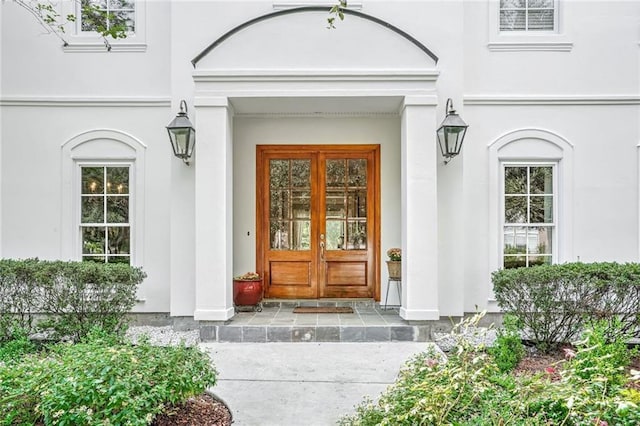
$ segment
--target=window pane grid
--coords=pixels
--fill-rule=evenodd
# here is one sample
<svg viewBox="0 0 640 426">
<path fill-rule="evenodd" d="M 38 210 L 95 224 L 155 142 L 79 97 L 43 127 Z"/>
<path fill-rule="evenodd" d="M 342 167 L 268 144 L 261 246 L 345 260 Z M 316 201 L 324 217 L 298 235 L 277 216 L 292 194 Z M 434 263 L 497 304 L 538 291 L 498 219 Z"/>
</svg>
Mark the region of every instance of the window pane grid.
<svg viewBox="0 0 640 426">
<path fill-rule="evenodd" d="M 86 166 L 81 168 L 81 207 L 80 230 L 82 242 L 82 257 L 83 261 L 118 263 L 130 263 L 130 254 L 131 241 L 130 237 L 129 208 L 130 203 L 129 186 L 129 167 Z"/>
<path fill-rule="evenodd" d="M 555 9 L 554 0 L 501 0 L 500 5 L 500 31 L 553 31 L 555 28 Z"/>
<path fill-rule="evenodd" d="M 80 8 L 80 25 L 81 31 L 97 31 L 97 27 L 92 21 L 91 17 L 86 13 L 91 13 L 84 10 L 87 6 L 108 14 L 105 24 L 107 30 L 116 25 L 124 25 L 127 32 L 135 33 L 135 0 L 82 0 Z"/>
<path fill-rule="evenodd" d="M 555 227 L 554 216 L 553 167 L 548 165 L 532 166 L 509 165 L 504 167 L 503 264 L 505 268 L 524 267 L 552 263 L 552 240 Z"/>
</svg>

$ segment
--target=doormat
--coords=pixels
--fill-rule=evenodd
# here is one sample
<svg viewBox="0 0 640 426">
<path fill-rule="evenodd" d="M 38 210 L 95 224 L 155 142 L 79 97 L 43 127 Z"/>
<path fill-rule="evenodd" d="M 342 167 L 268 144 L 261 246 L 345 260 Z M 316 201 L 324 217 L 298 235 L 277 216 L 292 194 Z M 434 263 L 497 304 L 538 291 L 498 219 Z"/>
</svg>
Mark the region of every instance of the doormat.
<svg viewBox="0 0 640 426">
<path fill-rule="evenodd" d="M 295 307 L 292 313 L 337 313 L 342 314 L 353 313 L 353 308 L 349 307 Z"/>
</svg>

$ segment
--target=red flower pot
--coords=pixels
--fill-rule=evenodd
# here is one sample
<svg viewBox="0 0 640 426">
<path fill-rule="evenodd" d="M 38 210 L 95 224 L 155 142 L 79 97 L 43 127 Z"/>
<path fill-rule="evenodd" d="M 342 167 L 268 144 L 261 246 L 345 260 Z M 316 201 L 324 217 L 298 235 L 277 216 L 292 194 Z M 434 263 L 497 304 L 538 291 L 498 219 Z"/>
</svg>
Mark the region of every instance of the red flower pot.
<svg viewBox="0 0 640 426">
<path fill-rule="evenodd" d="M 245 280 L 233 280 L 233 301 L 236 306 L 253 306 L 257 305 L 261 302 L 263 295 L 263 291 L 262 280 L 247 281 Z"/>
</svg>

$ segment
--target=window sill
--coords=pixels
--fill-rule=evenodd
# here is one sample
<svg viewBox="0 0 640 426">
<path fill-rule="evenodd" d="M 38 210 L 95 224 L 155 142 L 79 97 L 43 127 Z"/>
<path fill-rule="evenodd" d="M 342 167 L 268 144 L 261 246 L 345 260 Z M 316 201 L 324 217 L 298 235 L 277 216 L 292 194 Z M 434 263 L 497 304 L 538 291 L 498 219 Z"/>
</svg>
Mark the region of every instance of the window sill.
<svg viewBox="0 0 640 426">
<path fill-rule="evenodd" d="M 573 49 L 573 42 L 559 41 L 497 41 L 495 42 L 489 42 L 487 46 L 490 51 L 505 52 L 530 51 L 570 52 Z"/>
<path fill-rule="evenodd" d="M 104 42 L 96 42 L 78 43 L 70 42 L 67 46 L 63 46 L 63 51 L 68 53 L 89 52 L 101 52 L 99 53 L 108 52 L 145 52 L 147 48 L 147 43 L 125 43 L 127 42 L 110 43 L 111 50 L 108 50 Z"/>
</svg>

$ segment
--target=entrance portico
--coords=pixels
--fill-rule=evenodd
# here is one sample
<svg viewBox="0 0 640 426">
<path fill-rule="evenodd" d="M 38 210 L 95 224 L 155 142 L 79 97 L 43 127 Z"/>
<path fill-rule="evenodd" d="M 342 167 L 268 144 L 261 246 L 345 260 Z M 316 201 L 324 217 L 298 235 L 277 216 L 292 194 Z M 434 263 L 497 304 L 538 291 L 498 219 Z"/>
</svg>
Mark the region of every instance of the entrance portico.
<svg viewBox="0 0 640 426">
<path fill-rule="evenodd" d="M 317 65 L 311 69 L 301 69 L 305 64 L 295 67 L 283 68 L 263 54 L 257 55 L 265 62 L 228 68 L 223 54 L 210 61 L 208 56 L 201 58 L 193 75 L 195 85 L 194 100 L 197 141 L 195 161 L 195 320 L 225 321 L 233 316 L 232 279 L 234 275 L 255 269 L 255 258 L 248 251 L 255 253 L 255 231 L 234 229 L 234 221 L 244 221 L 250 213 L 255 224 L 255 189 L 234 181 L 234 166 L 239 167 L 255 181 L 255 150 L 238 151 L 237 122 L 252 116 L 281 127 L 283 119 L 307 119 L 309 138 L 297 138 L 295 143 L 303 145 L 315 143 L 312 134 L 331 125 L 328 121 L 339 115 L 352 129 L 358 125 L 348 121 L 366 118 L 373 124 L 377 117 L 394 117 L 398 124 L 394 143 L 382 146 L 382 161 L 394 151 L 399 159 L 399 185 L 387 189 L 383 183 L 382 198 L 399 200 L 399 225 L 382 226 L 378 265 L 383 265 L 387 244 L 401 245 L 403 252 L 403 289 L 400 314 L 406 320 L 436 320 L 440 318 L 438 287 L 437 149 L 436 130 L 439 121 L 436 107 L 441 103 L 434 88 L 438 75 L 434 60 L 422 54 L 420 66 L 416 66 L 414 56 L 401 52 L 391 52 L 386 67 L 373 66 L 362 70 L 358 61 L 343 60 L 338 69 Z M 332 64 L 330 40 L 321 35 L 315 38 L 315 53 Z M 386 270 L 377 272 L 379 296 L 381 282 L 386 286 Z M 384 38 L 384 28 L 368 28 L 369 34 Z M 269 33 L 262 22 L 254 37 L 266 37 Z M 254 136 L 254 145 L 268 143 L 266 134 Z M 340 130 L 336 130 L 336 140 L 342 140 Z M 391 34 L 392 42 L 397 43 L 397 34 Z M 385 215 L 385 201 L 379 214 Z M 315 56 L 313 64 L 323 64 Z M 400 193 L 399 197 L 392 197 L 391 191 Z M 355 133 L 342 137 L 355 139 Z M 373 54 L 361 51 L 356 56 Z M 388 179 L 383 170 L 381 181 Z M 362 31 L 354 24 L 352 31 Z M 235 202 L 239 199 L 243 200 L 241 207 Z M 356 143 L 372 143 L 365 139 Z"/>
</svg>

